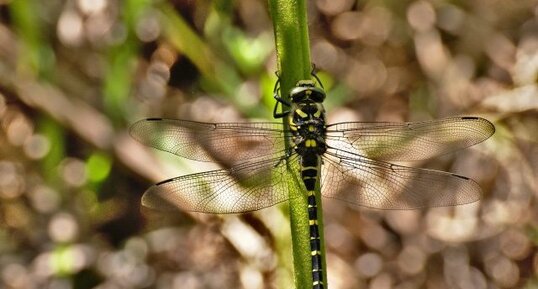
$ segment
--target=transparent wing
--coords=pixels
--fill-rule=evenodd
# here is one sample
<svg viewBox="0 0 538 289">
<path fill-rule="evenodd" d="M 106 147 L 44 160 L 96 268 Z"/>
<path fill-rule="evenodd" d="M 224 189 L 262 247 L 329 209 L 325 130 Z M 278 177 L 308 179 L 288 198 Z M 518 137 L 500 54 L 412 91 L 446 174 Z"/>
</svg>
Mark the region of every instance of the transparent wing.
<svg viewBox="0 0 538 289">
<path fill-rule="evenodd" d="M 323 196 L 340 200 L 353 205 L 382 209 L 413 209 L 431 207 L 453 206 L 475 202 L 481 198 L 481 190 L 477 183 L 468 178 L 454 174 L 440 171 L 412 168 L 369 159 L 364 157 L 340 151 L 331 150 L 325 153 L 321 179 Z"/>
<path fill-rule="evenodd" d="M 476 117 L 456 117 L 422 122 L 400 123 L 376 122 L 372 123 L 358 122 L 346 122 L 329 125 L 327 129 L 327 144 L 336 149 L 354 152 L 367 157 L 378 160 L 387 160 L 408 161 L 426 159 L 451 152 L 477 144 L 489 138 L 495 131 L 494 126 L 487 120 Z"/>
<path fill-rule="evenodd" d="M 181 157 L 199 161 L 219 161 L 225 163 L 237 164 L 249 159 L 268 157 L 282 152 L 284 148 L 284 138 L 286 134 L 282 131 L 282 123 L 204 123 L 185 120 L 151 118 L 138 121 L 130 127 L 130 135 L 140 142 L 148 146 L 172 153 Z"/>
<path fill-rule="evenodd" d="M 288 176 L 287 165 L 291 166 L 292 170 L 299 171 L 297 158 L 296 154 L 287 160 L 275 158 L 252 162 L 246 162 L 233 167 L 227 170 L 217 170 L 177 177 L 159 183 L 149 188 L 142 197 L 142 204 L 147 207 L 159 210 L 170 211 L 178 208 L 187 211 L 222 214 L 247 212 L 257 210 L 271 206 L 289 199 L 290 195 L 287 185 Z"/>
</svg>

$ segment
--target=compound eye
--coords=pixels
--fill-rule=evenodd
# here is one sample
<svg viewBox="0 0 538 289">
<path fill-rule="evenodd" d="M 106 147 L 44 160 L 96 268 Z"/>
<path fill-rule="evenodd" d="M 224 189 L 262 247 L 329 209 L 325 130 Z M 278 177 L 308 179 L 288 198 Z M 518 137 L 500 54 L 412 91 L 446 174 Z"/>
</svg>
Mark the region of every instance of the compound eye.
<svg viewBox="0 0 538 289">
<path fill-rule="evenodd" d="M 309 97 L 312 101 L 316 102 L 320 102 L 319 103 L 324 101 L 325 97 L 326 96 L 324 92 L 319 91 L 315 90 L 312 90 L 310 95 Z"/>
<path fill-rule="evenodd" d="M 290 97 L 292 97 L 292 102 L 301 102 L 305 100 L 306 98 L 306 94 L 304 92 L 301 92 L 299 93 L 294 94 Z"/>
</svg>

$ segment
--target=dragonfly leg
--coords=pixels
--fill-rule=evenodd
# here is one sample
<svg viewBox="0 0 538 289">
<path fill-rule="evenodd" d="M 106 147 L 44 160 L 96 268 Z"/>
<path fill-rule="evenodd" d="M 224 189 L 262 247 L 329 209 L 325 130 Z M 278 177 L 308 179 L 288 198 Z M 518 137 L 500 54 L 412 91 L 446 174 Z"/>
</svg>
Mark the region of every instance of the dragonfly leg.
<svg viewBox="0 0 538 289">
<path fill-rule="evenodd" d="M 276 72 L 275 72 L 278 78 L 275 84 L 273 91 L 273 96 L 276 101 L 273 112 L 273 116 L 275 119 L 284 117 L 290 113 L 290 110 L 283 110 L 281 113 L 277 112 L 279 102 L 283 107 L 284 105 L 290 107 L 291 103 L 286 100 L 282 99 L 279 94 L 280 88 L 280 76 L 278 71 Z"/>
<path fill-rule="evenodd" d="M 311 75 L 316 79 L 316 80 L 319 84 L 323 90 L 325 89 L 322 82 L 321 81 L 317 75 L 316 70 L 316 66 L 313 62 L 312 65 Z"/>
<path fill-rule="evenodd" d="M 273 117 L 276 119 L 277 118 L 282 118 L 286 116 L 290 113 L 290 111 L 289 109 L 281 112 L 277 112 L 279 103 L 283 106 L 285 105 L 288 106 L 288 107 L 292 105 L 287 101 L 281 98 L 278 94 L 274 94 L 274 97 L 277 102 L 276 103 L 274 107 L 273 113 Z"/>
</svg>

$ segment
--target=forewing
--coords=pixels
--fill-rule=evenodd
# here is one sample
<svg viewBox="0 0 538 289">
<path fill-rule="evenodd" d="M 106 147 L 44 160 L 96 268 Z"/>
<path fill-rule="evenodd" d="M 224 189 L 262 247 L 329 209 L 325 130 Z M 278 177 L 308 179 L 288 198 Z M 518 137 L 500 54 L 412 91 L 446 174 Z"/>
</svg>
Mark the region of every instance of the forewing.
<svg viewBox="0 0 538 289">
<path fill-rule="evenodd" d="M 141 143 L 154 148 L 172 153 L 181 157 L 199 161 L 218 161 L 232 165 L 251 159 L 272 157 L 283 151 L 284 147 L 283 143 L 285 134 L 282 129 L 282 123 L 205 123 L 185 120 L 152 118 L 138 121 L 130 127 L 130 135 Z"/>
<path fill-rule="evenodd" d="M 169 211 L 177 208 L 187 211 L 218 214 L 241 213 L 258 210 L 287 200 L 291 197 L 285 180 L 289 180 L 287 165 L 298 172 L 298 162 L 294 156 L 287 160 L 275 158 L 252 162 L 246 162 L 226 170 L 217 170 L 183 176 L 164 181 L 150 187 L 142 197 L 142 204 L 147 207 L 159 210 Z"/>
<path fill-rule="evenodd" d="M 468 178 L 454 174 L 441 171 L 413 168 L 372 160 L 367 158 L 338 151 L 329 150 L 324 157 L 321 180 L 322 184 L 322 195 L 329 198 L 338 199 L 353 205 L 382 209 L 411 209 L 460 205 L 475 202 L 481 198 L 481 190 L 477 183 Z"/>
<path fill-rule="evenodd" d="M 329 125 L 327 129 L 327 144 L 332 147 L 346 151 L 353 151 L 363 156 L 378 160 L 408 161 L 426 159 L 451 152 L 477 144 L 489 138 L 495 131 L 493 124 L 483 118 L 473 117 L 456 117 L 422 122 L 400 123 L 378 122 L 373 123 L 359 122 L 346 122 Z"/>
</svg>

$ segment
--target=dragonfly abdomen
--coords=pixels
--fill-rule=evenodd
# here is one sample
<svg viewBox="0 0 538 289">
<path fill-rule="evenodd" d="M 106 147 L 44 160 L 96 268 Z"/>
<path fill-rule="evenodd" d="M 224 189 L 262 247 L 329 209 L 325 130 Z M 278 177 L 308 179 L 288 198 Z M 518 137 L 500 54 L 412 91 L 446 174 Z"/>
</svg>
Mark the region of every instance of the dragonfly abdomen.
<svg viewBox="0 0 538 289">
<path fill-rule="evenodd" d="M 316 185 L 319 181 L 319 171 L 321 159 L 321 155 L 313 149 L 307 149 L 301 152 L 301 177 L 305 186 L 308 196 L 309 235 L 310 239 L 310 245 L 312 269 L 312 273 L 313 289 L 324 289 L 322 260 L 321 249 L 321 243 L 318 224 L 318 220 L 317 203 L 315 193 L 315 189 Z"/>
<path fill-rule="evenodd" d="M 308 206 L 309 224 L 310 246 L 311 253 L 312 271 L 313 289 L 324 289 L 323 274 L 322 261 L 321 248 L 321 244 L 318 225 L 317 204 L 316 205 L 315 191 L 311 190 L 313 191 L 308 191 Z"/>
<path fill-rule="evenodd" d="M 315 154 L 309 154 L 301 157 L 301 177 L 305 186 L 308 191 L 314 191 L 316 183 L 318 180 L 318 170 L 319 156 Z"/>
</svg>

